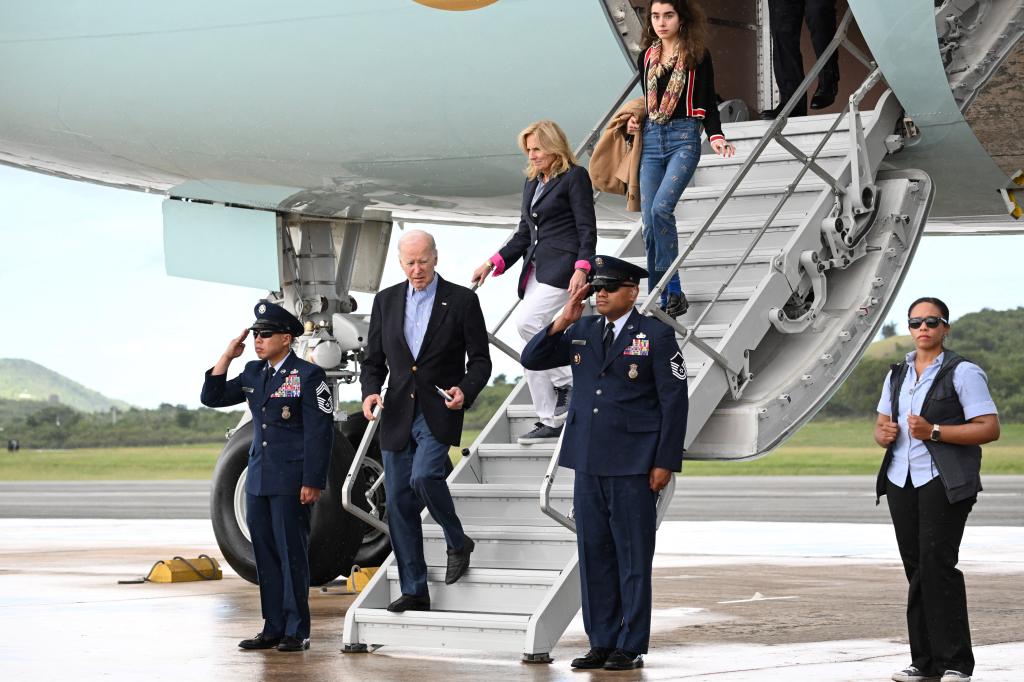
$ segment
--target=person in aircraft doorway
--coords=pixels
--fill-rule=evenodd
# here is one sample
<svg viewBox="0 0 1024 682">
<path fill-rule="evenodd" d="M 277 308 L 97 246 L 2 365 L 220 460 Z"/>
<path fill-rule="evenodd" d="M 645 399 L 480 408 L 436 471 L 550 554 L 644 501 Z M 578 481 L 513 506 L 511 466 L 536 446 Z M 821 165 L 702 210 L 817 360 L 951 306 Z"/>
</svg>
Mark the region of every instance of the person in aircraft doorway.
<svg viewBox="0 0 1024 682">
<path fill-rule="evenodd" d="M 472 282 L 482 285 L 488 274 L 500 275 L 521 258 L 523 263 L 518 283 L 518 294 L 522 301 L 516 314 L 516 326 L 525 343 L 547 325 L 571 296 L 587 289 L 587 276 L 596 246 L 597 234 L 592 183 L 587 170 L 579 165 L 561 128 L 552 121 L 543 120 L 530 125 L 519 134 L 519 146 L 528 157 L 527 178 L 522 197 L 521 219 L 517 230 L 503 247 L 473 272 Z M 533 429 L 517 439 L 520 444 L 554 443 L 560 435 L 572 392 L 572 373 L 566 366 L 540 371 L 526 369 L 525 374 L 538 419 Z"/>
<path fill-rule="evenodd" d="M 722 157 L 733 157 L 735 149 L 724 137 L 720 121 L 711 55 L 707 48 L 707 18 L 697 0 L 654 0 L 648 4 L 642 51 L 637 61 L 646 105 L 646 115 L 642 120 L 634 115 L 627 123 L 627 134 L 642 136 L 642 150 L 639 172 L 640 201 L 650 286 L 651 291 L 665 275 L 679 253 L 675 211 L 681 195 L 693 176 L 701 155 L 701 130 L 706 131 L 711 148 Z M 661 308 L 674 318 L 684 314 L 689 306 L 675 272 L 661 296 Z"/>
<path fill-rule="evenodd" d="M 956 567 L 967 518 L 982 488 L 980 480 L 981 445 L 999 439 L 1000 424 L 983 369 L 944 346 L 950 328 L 948 307 L 940 299 L 927 297 L 916 300 L 908 310 L 908 326 L 916 348 L 902 362 L 893 365 L 883 385 L 874 434 L 875 442 L 886 450 L 876 481 L 876 501 L 885 494 L 909 588 L 906 612 L 912 660 L 910 667 L 891 675 L 895 682 L 920 682 L 939 679 L 943 682 L 970 682 L 974 664 L 963 574 Z"/>
<path fill-rule="evenodd" d="M 573 504 L 577 533 L 583 619 L 591 650 L 570 663 L 576 669 L 630 670 L 642 667 L 649 644 L 652 601 L 652 573 L 659 493 L 681 469 L 689 404 L 686 366 L 672 328 L 656 318 L 644 317 L 634 307 L 642 278 L 648 274 L 643 268 L 611 256 L 594 256 L 592 285 L 599 315 L 582 317 L 583 300 L 589 293 L 588 289 L 574 294 L 554 322 L 538 332 L 522 351 L 523 367 L 534 370 L 571 366 L 576 394 L 570 406 L 559 459 L 560 465 L 575 470 Z"/>
</svg>

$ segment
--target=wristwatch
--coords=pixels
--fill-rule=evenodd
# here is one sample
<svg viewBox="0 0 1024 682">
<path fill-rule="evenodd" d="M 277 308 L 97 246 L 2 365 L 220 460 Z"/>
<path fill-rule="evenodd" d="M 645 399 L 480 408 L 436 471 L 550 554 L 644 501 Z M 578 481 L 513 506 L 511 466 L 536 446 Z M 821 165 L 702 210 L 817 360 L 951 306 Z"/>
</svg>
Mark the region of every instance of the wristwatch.
<svg viewBox="0 0 1024 682">
<path fill-rule="evenodd" d="M 939 442 L 941 434 L 941 429 L 939 424 L 933 424 L 930 437 L 930 441 L 935 442 Z"/>
</svg>

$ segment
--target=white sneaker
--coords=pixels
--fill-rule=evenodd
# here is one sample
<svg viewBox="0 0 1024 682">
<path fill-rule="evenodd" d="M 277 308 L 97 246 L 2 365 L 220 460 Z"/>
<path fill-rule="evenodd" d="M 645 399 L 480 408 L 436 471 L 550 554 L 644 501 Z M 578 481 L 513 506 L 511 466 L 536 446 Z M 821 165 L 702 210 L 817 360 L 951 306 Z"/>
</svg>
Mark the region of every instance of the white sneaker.
<svg viewBox="0 0 1024 682">
<path fill-rule="evenodd" d="M 941 682 L 970 682 L 971 676 L 955 670 L 946 670 L 941 678 Z"/>
<path fill-rule="evenodd" d="M 909 666 L 901 671 L 894 673 L 891 678 L 895 682 L 914 682 L 939 681 L 938 676 L 934 676 L 926 675 L 914 666 Z"/>
</svg>

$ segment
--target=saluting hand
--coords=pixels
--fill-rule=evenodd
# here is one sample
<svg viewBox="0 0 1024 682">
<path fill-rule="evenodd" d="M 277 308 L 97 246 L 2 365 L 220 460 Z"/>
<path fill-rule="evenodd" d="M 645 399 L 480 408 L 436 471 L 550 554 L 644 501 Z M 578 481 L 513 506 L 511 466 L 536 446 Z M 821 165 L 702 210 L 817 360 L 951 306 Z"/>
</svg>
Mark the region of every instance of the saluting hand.
<svg viewBox="0 0 1024 682">
<path fill-rule="evenodd" d="M 562 332 L 582 317 L 584 299 L 590 294 L 590 286 L 585 286 L 576 292 L 570 295 L 570 299 L 563 308 L 558 318 L 556 318 L 549 329 L 549 335 L 553 335 Z"/>
<path fill-rule="evenodd" d="M 908 429 L 911 436 L 919 440 L 930 440 L 933 425 L 927 421 L 922 416 L 911 414 L 908 417 Z"/>
<path fill-rule="evenodd" d="M 248 335 L 250 330 L 247 327 L 240 335 L 232 340 L 228 345 L 224 353 L 225 356 L 231 359 L 235 359 L 241 356 L 245 350 L 245 346 L 244 342 Z"/>
</svg>

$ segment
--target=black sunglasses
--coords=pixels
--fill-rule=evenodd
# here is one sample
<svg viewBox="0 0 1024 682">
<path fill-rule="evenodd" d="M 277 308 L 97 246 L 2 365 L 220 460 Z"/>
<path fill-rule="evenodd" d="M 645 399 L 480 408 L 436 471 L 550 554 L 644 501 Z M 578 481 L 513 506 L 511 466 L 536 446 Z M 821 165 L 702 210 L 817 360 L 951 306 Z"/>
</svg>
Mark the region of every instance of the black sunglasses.
<svg viewBox="0 0 1024 682">
<path fill-rule="evenodd" d="M 937 328 L 940 323 L 948 324 L 947 318 L 932 316 L 926 317 L 914 317 L 908 319 L 908 326 L 912 329 L 918 329 L 922 324 L 926 324 L 928 328 L 933 329 Z"/>
<path fill-rule="evenodd" d="M 272 337 L 276 334 L 286 333 L 272 330 L 251 330 L 253 334 L 253 338 L 259 337 L 260 338 L 267 339 Z"/>
<path fill-rule="evenodd" d="M 602 284 L 592 284 L 590 289 L 595 293 L 605 290 L 610 293 L 614 293 L 623 287 L 632 287 L 637 285 L 625 282 L 609 282 Z"/>
</svg>

